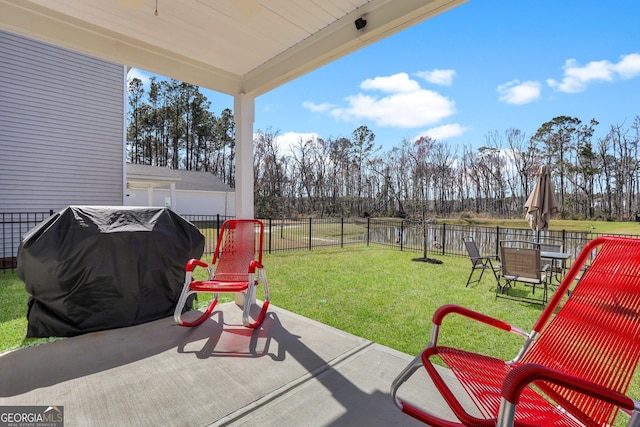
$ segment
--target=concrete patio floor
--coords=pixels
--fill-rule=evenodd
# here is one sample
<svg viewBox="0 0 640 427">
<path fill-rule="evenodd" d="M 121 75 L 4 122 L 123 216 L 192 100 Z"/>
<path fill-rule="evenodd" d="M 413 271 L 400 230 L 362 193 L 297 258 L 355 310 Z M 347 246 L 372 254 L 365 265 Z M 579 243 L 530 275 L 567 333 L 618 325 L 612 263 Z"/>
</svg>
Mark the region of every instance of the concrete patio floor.
<svg viewBox="0 0 640 427">
<path fill-rule="evenodd" d="M 424 425 L 401 413 L 392 403 L 389 391 L 391 382 L 413 357 L 273 306 L 260 329 L 253 332 L 241 326 L 241 311 L 233 303 L 224 304 L 208 321 L 195 328 L 176 327 L 171 317 L 127 328 L 96 332 L 7 353 L 0 357 L 0 405 L 29 405 L 64 406 L 64 426 L 417 426 Z M 400 396 L 411 396 L 410 400 L 452 419 L 452 415 L 423 372 L 418 372 L 401 390 Z"/>
</svg>

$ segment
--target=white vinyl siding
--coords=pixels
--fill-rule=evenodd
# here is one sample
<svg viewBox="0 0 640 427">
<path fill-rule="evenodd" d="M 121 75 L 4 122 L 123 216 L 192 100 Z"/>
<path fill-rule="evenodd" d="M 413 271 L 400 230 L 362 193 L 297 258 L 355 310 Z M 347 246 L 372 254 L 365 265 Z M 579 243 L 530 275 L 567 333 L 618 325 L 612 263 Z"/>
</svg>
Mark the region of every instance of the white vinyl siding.
<svg viewBox="0 0 640 427">
<path fill-rule="evenodd" d="M 70 205 L 122 205 L 124 201 L 123 175 L 124 153 L 123 133 L 125 118 L 125 67 L 0 30 L 0 189 L 0 212 L 39 212 L 58 211 Z"/>
</svg>

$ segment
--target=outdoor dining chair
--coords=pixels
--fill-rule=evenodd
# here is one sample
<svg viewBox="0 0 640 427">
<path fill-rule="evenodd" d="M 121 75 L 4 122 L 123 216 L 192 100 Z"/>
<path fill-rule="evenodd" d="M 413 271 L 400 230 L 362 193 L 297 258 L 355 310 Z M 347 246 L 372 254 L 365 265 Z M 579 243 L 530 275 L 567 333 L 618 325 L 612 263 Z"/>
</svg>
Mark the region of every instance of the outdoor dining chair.
<svg viewBox="0 0 640 427">
<path fill-rule="evenodd" d="M 583 249 L 556 292 L 529 333 L 506 322 L 456 305 L 444 305 L 436 311 L 432 318 L 431 342 L 394 380 L 391 387 L 392 400 L 405 413 L 432 426 L 597 426 L 611 426 L 621 411 L 628 414 L 627 426 L 640 426 L 640 402 L 625 396 L 640 358 L 640 263 L 640 239 L 605 236 L 589 242 Z M 525 338 L 525 344 L 512 360 L 508 361 L 488 355 L 437 345 L 444 319 L 453 314 L 508 332 L 512 332 Z M 445 419 L 425 408 L 424 402 L 412 404 L 407 397 L 398 397 L 398 390 L 422 366 L 458 420 Z M 565 292 L 592 256 L 591 262 L 569 297 Z M 458 383 L 442 375 L 435 365 L 436 359 L 450 369 Z M 470 397 L 474 411 L 466 406 Z M 415 402 L 419 395 L 410 398 Z M 458 393 L 467 394 L 464 399 Z"/>
<path fill-rule="evenodd" d="M 496 292 L 496 297 L 503 296 L 546 304 L 548 296 L 548 273 L 549 265 L 542 265 L 539 245 L 526 242 L 512 241 L 504 241 L 500 243 L 500 259 L 501 265 L 500 276 L 504 283 L 499 282 Z M 509 295 L 509 291 L 518 283 L 532 287 L 532 294 L 534 294 L 537 286 L 542 287 L 542 299 L 540 300 L 527 296 L 517 296 Z M 525 248 L 520 246 L 525 244 Z"/>
<path fill-rule="evenodd" d="M 501 267 L 498 265 L 494 266 L 491 260 L 491 257 L 485 256 L 481 256 L 480 254 L 474 238 L 470 236 L 467 236 L 462 238 L 472 265 L 471 271 L 465 286 L 466 287 L 471 283 L 479 283 L 485 271 L 490 270 L 493 274 L 498 284 L 499 282 L 498 276 L 495 270 Z M 480 271 L 479 277 L 475 280 L 471 280 L 476 270 Z"/>
<path fill-rule="evenodd" d="M 551 272 L 557 273 L 561 273 L 565 270 L 566 261 L 563 260 L 557 263 L 556 260 L 549 258 L 542 257 L 541 260 L 542 265 L 549 265 L 548 269 Z M 541 243 L 540 242 L 539 247 L 541 252 L 563 252 L 563 245 L 559 244 Z"/>
<path fill-rule="evenodd" d="M 253 219 L 232 219 L 224 222 L 219 234 L 211 265 L 194 258 L 187 262 L 184 285 L 174 313 L 174 320 L 178 325 L 187 326 L 195 326 L 200 324 L 210 317 L 218 301 L 219 294 L 224 293 L 240 295 L 243 301 L 243 325 L 249 328 L 256 328 L 262 323 L 269 305 L 269 292 L 266 271 L 262 263 L 264 225 L 261 221 Z M 193 321 L 186 321 L 182 319 L 182 314 L 186 307 L 190 296 L 199 293 L 213 293 L 213 299 L 206 311 Z M 264 288 L 264 300 L 258 316 L 252 322 L 251 315 L 251 307 L 255 299 L 256 289 L 261 284 Z M 209 279 L 200 281 L 193 280 L 193 272 L 196 267 L 208 268 Z"/>
</svg>

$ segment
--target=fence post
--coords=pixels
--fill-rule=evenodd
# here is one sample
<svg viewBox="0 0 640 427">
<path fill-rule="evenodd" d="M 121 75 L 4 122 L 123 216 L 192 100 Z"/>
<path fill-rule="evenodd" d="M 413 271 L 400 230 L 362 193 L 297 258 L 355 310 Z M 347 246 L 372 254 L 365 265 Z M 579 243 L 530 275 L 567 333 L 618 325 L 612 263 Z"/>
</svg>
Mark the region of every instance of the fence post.
<svg viewBox="0 0 640 427">
<path fill-rule="evenodd" d="M 313 218 L 309 217 L 309 236 L 308 247 L 310 251 L 312 248 L 312 219 Z"/>
<path fill-rule="evenodd" d="M 403 250 L 403 246 L 404 228 L 404 220 L 401 220 L 401 226 L 399 239 L 400 243 L 400 249 L 401 251 Z"/>
<path fill-rule="evenodd" d="M 271 249 L 272 247 L 272 219 L 270 216 L 268 219 L 268 252 L 269 254 L 273 251 Z"/>
<path fill-rule="evenodd" d="M 495 254 L 497 260 L 499 257 L 499 250 L 500 232 L 500 227 L 498 226 L 496 226 L 496 235 Z"/>
<path fill-rule="evenodd" d="M 370 242 L 370 217 L 367 217 L 367 234 L 366 238 L 367 246 L 369 246 Z"/>
<path fill-rule="evenodd" d="M 446 237 L 446 224 L 443 224 L 442 231 L 441 239 L 442 241 L 441 248 L 442 246 L 442 251 L 441 255 L 445 255 Z"/>
<path fill-rule="evenodd" d="M 341 248 L 344 248 L 344 217 L 341 217 Z"/>
<path fill-rule="evenodd" d="M 280 220 L 280 239 L 284 239 L 284 221 L 285 219 L 283 215 L 282 218 Z"/>
</svg>

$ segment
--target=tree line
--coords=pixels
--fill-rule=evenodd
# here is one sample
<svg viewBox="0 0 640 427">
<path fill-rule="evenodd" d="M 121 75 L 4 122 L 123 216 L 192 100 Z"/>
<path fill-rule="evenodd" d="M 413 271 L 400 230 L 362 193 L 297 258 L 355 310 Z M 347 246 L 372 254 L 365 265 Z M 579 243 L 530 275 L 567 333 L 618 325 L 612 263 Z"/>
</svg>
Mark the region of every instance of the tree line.
<svg viewBox="0 0 640 427">
<path fill-rule="evenodd" d="M 579 219 L 634 219 L 638 210 L 640 174 L 640 116 L 635 116 L 631 123 L 610 125 L 602 136 L 596 137 L 595 132 L 600 124 L 594 118 L 584 123 L 577 117 L 559 116 L 544 123 L 530 136 L 515 128 L 488 132 L 480 147 L 463 146 L 460 150 L 428 136 L 413 140 L 404 139 L 391 149 L 384 151 L 375 142 L 375 133 L 366 126 L 359 126 L 348 136 L 301 139 L 286 150 L 278 145 L 279 131 L 271 129 L 258 130 L 254 136 L 254 195 L 256 215 L 262 217 L 321 216 L 378 216 L 423 217 L 465 215 L 481 215 L 506 218 L 522 218 L 524 204 L 536 181 L 535 172 L 542 163 L 550 166 L 561 217 Z M 161 81 L 152 78 L 147 92 L 140 79 L 131 79 L 128 90 L 127 156 L 131 163 L 142 164 L 212 173 L 231 187 L 235 187 L 235 131 L 232 111 L 224 108 L 218 116 L 212 112 L 210 103 L 197 86 L 173 80 Z"/>
<path fill-rule="evenodd" d="M 211 104 L 195 85 L 173 80 L 158 80 L 153 76 L 150 81 L 149 90 L 145 91 L 142 80 L 135 78 L 128 83 L 127 144 L 127 156 L 130 163 L 197 171 L 204 171 L 213 173 L 226 183 L 233 187 L 235 183 L 234 155 L 235 151 L 235 131 L 232 111 L 226 108 L 217 116 L 210 110 Z"/>
</svg>

